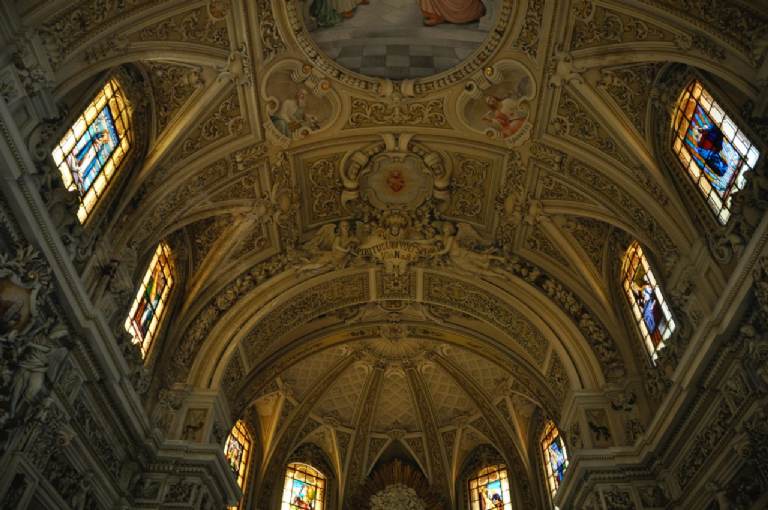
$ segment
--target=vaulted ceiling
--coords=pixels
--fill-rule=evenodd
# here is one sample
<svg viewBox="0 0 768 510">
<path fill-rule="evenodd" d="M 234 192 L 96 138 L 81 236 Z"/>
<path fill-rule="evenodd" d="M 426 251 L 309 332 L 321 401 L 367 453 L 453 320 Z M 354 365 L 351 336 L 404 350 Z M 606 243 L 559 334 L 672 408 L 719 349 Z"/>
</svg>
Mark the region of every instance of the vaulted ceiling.
<svg viewBox="0 0 768 510">
<path fill-rule="evenodd" d="M 128 66 L 136 100 L 135 129 L 144 138 L 143 153 L 104 220 L 115 245 L 131 247 L 143 262 L 162 238 L 170 240 L 183 278 L 174 295 L 173 317 L 149 359 L 157 389 L 179 383 L 225 391 L 235 414 L 257 408 L 265 451 L 264 472 L 306 439 L 321 444 L 338 467 L 365 473 L 391 441 L 400 440 L 429 475 L 449 484 L 474 445 L 494 443 L 510 463 L 528 468 L 533 414 L 559 419 L 570 394 L 644 381 L 644 352 L 619 288 L 620 256 L 631 239 L 642 243 L 680 310 L 695 318 L 697 304 L 678 301 L 676 291 L 691 284 L 690 260 L 710 257 L 701 227 L 715 225 L 704 204 L 669 158 L 668 139 L 669 111 L 695 67 L 733 105 L 758 99 L 755 84 L 767 76 L 759 39 L 768 19 L 733 2 L 580 0 L 568 4 L 510 0 L 498 3 L 497 22 L 479 48 L 461 64 L 437 75 L 400 83 L 347 71 L 318 50 L 300 17 L 301 2 L 133 0 L 122 2 L 25 2 L 24 22 L 43 25 L 42 42 L 53 54 L 58 96 L 76 109 L 88 86 L 119 66 Z M 524 78 L 528 111 L 524 130 L 505 137 L 482 120 L 483 96 Z M 407 179 L 425 179 L 422 194 L 396 206 L 377 195 L 376 172 L 394 162 L 407 168 Z M 290 89 L 308 93 L 307 110 L 317 117 L 316 127 L 286 134 L 271 121 Z M 344 222 L 359 245 L 349 255 L 333 255 Z M 452 224 L 461 249 L 440 255 L 450 238 L 443 225 Z M 372 237 L 380 229 L 391 245 Z M 708 279 L 723 278 L 715 265 Z"/>
</svg>

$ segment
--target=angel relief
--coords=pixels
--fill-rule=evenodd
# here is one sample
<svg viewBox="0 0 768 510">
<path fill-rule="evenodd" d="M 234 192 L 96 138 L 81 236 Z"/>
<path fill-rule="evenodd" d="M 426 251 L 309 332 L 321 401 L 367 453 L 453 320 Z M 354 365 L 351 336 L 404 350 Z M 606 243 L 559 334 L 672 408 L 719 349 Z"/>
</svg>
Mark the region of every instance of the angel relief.
<svg viewBox="0 0 768 510">
<path fill-rule="evenodd" d="M 350 224 L 346 221 L 341 221 L 338 226 L 331 224 L 324 225 L 311 240 L 304 244 L 303 248 L 310 256 L 316 255 L 314 259 L 300 267 L 299 272 L 319 271 L 326 269 L 332 270 L 344 268 L 348 264 L 356 239 L 350 234 Z"/>
<path fill-rule="evenodd" d="M 347 159 L 349 165 L 340 169 L 344 189 L 340 201 L 352 214 L 352 218 L 323 226 L 303 245 L 298 274 L 342 269 L 353 263 L 370 263 L 382 265 L 387 274 L 404 275 L 412 264 L 449 265 L 453 270 L 466 276 L 491 278 L 508 277 L 505 268 L 508 263 L 495 246 L 487 244 L 471 224 L 463 222 L 453 222 L 443 216 L 451 191 L 452 160 L 445 155 L 413 142 L 411 134 L 398 135 L 382 134 L 382 142 L 355 153 Z"/>
<path fill-rule="evenodd" d="M 338 225 L 328 224 L 320 228 L 313 238 L 306 242 L 303 247 L 306 256 L 298 274 L 342 269 L 355 262 L 369 262 L 382 264 L 386 273 L 400 275 L 405 273 L 409 265 L 421 261 L 450 266 L 459 273 L 468 276 L 492 278 L 507 278 L 508 274 L 505 269 L 506 259 L 496 253 L 497 247 L 485 247 L 481 237 L 473 227 L 467 223 L 437 222 L 427 222 L 421 225 L 410 225 L 404 215 L 395 213 L 384 217 L 386 226 L 376 225 L 372 228 L 362 223 L 358 223 L 354 233 L 348 221 L 341 221 Z"/>
<path fill-rule="evenodd" d="M 504 257 L 494 254 L 497 248 L 491 247 L 476 251 L 470 248 L 480 246 L 482 241 L 479 235 L 472 226 L 466 223 L 459 223 L 456 228 L 452 223 L 447 222 L 443 224 L 441 242 L 442 248 L 435 252 L 433 256 L 445 256 L 455 269 L 469 276 L 501 277 L 508 278 L 508 273 L 501 267 L 492 264 L 496 262 L 503 265 L 506 261 Z"/>
</svg>

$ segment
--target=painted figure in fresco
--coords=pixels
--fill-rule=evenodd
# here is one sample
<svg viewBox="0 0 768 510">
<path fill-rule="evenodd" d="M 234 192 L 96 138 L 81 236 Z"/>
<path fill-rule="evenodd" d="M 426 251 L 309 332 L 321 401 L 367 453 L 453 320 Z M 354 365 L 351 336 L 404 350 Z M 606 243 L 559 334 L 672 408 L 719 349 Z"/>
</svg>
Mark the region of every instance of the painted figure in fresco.
<svg viewBox="0 0 768 510">
<path fill-rule="evenodd" d="M 339 23 L 344 19 L 353 17 L 356 8 L 360 5 L 368 5 L 370 0 L 314 0 L 309 11 L 310 15 L 314 17 L 319 27 L 331 27 Z"/>
<path fill-rule="evenodd" d="M 702 128 L 693 126 L 694 136 L 697 140 L 696 146 L 696 150 L 701 156 L 709 167 L 721 178 L 728 170 L 728 163 L 721 153 L 723 149 L 724 136 L 721 130 L 717 126 L 711 125 Z"/>
<path fill-rule="evenodd" d="M 337 12 L 340 13 L 343 18 L 351 18 L 354 14 L 355 9 L 360 5 L 367 5 L 369 2 L 369 0 L 330 0 L 332 5 Z"/>
<path fill-rule="evenodd" d="M 503 138 L 507 138 L 515 134 L 524 126 L 528 116 L 528 108 L 527 101 L 523 99 L 515 99 L 511 94 L 504 98 L 491 95 L 487 95 L 484 100 L 489 109 L 482 119 L 490 124 L 500 133 Z"/>
<path fill-rule="evenodd" d="M 339 13 L 333 6 L 332 0 L 314 0 L 310 8 L 310 13 L 315 19 L 319 27 L 330 27 L 342 22 L 342 17 Z"/>
<path fill-rule="evenodd" d="M 286 137 L 290 137 L 302 129 L 313 130 L 319 129 L 318 119 L 314 116 L 306 113 L 306 99 L 308 92 L 305 88 L 300 88 L 297 92 L 295 98 L 284 100 L 276 113 L 271 116 L 271 119 L 276 128 Z"/>
<path fill-rule="evenodd" d="M 485 6 L 481 0 L 419 0 L 419 4 L 424 18 L 423 24 L 427 26 L 435 26 L 446 22 L 451 23 L 467 23 L 479 20 L 485 13 Z"/>
</svg>

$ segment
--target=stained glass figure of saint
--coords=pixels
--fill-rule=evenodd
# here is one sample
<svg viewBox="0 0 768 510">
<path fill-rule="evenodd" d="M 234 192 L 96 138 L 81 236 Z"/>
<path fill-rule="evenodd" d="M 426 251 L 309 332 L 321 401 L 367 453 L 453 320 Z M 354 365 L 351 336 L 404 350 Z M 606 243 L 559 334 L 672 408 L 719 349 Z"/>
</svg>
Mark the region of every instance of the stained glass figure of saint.
<svg viewBox="0 0 768 510">
<path fill-rule="evenodd" d="M 674 120 L 675 137 L 673 143 L 673 150 L 705 197 L 721 223 L 725 224 L 730 216 L 732 194 L 743 188 L 745 181 L 743 174 L 754 167 L 761 155 L 758 150 L 699 82 L 695 80 L 683 93 L 679 99 Z"/>
<path fill-rule="evenodd" d="M 557 428 L 553 422 L 549 421 L 545 426 L 541 443 L 544 460 L 547 479 L 551 494 L 553 498 L 564 478 L 568 462 L 566 448 Z"/>
<path fill-rule="evenodd" d="M 507 471 L 504 465 L 496 465 L 481 469 L 474 478 L 469 481 L 470 506 L 471 510 L 512 510 Z"/>
<path fill-rule="evenodd" d="M 238 485 L 244 494 L 252 441 L 251 437 L 245 424 L 242 420 L 238 420 L 235 424 L 225 444 L 224 453 L 226 460 L 236 477 Z M 238 506 L 230 507 L 230 510 L 236 510 Z M 241 498 L 241 507 L 244 498 Z"/>
<path fill-rule="evenodd" d="M 86 219 L 127 153 L 132 143 L 132 134 L 130 128 L 130 113 L 120 88 L 116 80 L 110 80 L 102 88 L 53 150 L 52 155 L 55 163 L 59 168 L 65 187 L 73 191 L 77 191 L 80 198 L 80 205 L 77 215 L 82 224 Z"/>
<path fill-rule="evenodd" d="M 634 316 L 637 322 L 651 358 L 655 360 L 659 351 L 674 331 L 676 324 L 646 257 L 638 243 L 634 242 L 626 252 L 623 264 L 623 286 Z"/>
<path fill-rule="evenodd" d="M 169 294 L 173 284 L 172 265 L 170 250 L 166 243 L 162 242 L 158 246 L 141 284 L 140 288 L 125 324 L 126 331 L 133 335 L 133 342 L 141 347 L 142 356 L 146 357 L 160 321 Z"/>
<path fill-rule="evenodd" d="M 322 510 L 324 500 L 325 478 L 319 471 L 308 465 L 297 463 L 293 463 L 288 465 L 286 473 L 285 484 L 282 499 L 282 505 L 281 510 Z"/>
</svg>

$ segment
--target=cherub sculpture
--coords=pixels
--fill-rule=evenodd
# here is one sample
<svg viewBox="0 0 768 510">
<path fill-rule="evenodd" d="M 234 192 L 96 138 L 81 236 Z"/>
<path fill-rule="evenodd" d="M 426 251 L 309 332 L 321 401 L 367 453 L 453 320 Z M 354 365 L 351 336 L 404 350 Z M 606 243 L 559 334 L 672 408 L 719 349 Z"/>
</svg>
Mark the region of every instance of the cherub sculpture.
<svg viewBox="0 0 768 510">
<path fill-rule="evenodd" d="M 299 273 L 328 269 L 341 269 L 347 265 L 353 247 L 357 241 L 350 231 L 350 224 L 346 221 L 341 221 L 338 226 L 330 224 L 321 227 L 317 234 L 302 247 L 313 257 L 319 250 L 319 255 L 312 261 L 304 265 L 299 269 Z"/>
<path fill-rule="evenodd" d="M 501 268 L 492 266 L 492 262 L 505 263 L 504 257 L 493 254 L 493 247 L 478 251 L 468 248 L 467 245 L 474 247 L 481 245 L 482 240 L 479 235 L 471 225 L 460 222 L 456 228 L 452 223 L 447 222 L 443 224 L 441 240 L 443 245 L 442 249 L 435 252 L 434 256 L 441 256 L 446 255 L 448 259 L 457 270 L 470 276 L 495 277 L 502 277 L 507 278 L 508 274 Z"/>
</svg>

